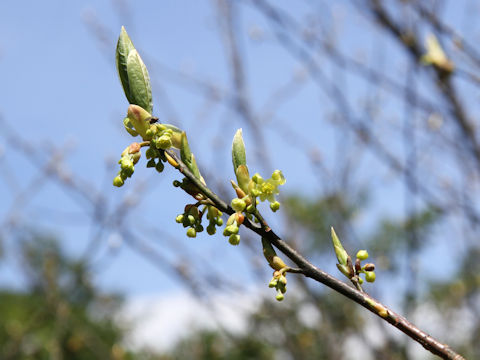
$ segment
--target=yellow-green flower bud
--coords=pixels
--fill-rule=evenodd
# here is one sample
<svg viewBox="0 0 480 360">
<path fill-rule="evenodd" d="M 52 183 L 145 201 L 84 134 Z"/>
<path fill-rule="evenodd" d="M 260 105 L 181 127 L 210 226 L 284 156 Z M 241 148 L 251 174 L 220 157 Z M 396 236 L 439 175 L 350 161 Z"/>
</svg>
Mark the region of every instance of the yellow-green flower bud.
<svg viewBox="0 0 480 360">
<path fill-rule="evenodd" d="M 186 233 L 188 237 L 193 238 L 197 237 L 196 236 L 196 230 L 194 228 L 190 228 L 186 231 L 188 232 Z"/>
<path fill-rule="evenodd" d="M 273 212 L 276 212 L 280 207 L 280 203 L 278 201 L 274 201 L 276 202 L 270 203 L 270 207 Z"/>
<path fill-rule="evenodd" d="M 357 258 L 361 260 L 366 260 L 369 256 L 367 250 L 359 250 L 356 255 L 356 259 Z"/>
<path fill-rule="evenodd" d="M 229 243 L 234 246 L 239 245 L 240 241 L 240 236 L 235 234 L 229 237 Z"/>
<path fill-rule="evenodd" d="M 246 204 L 244 200 L 237 198 L 236 198 L 231 201 L 231 205 L 234 211 L 235 210 L 236 212 L 240 212 L 244 210 L 246 206 Z"/>
<path fill-rule="evenodd" d="M 113 185 L 117 187 L 121 187 L 124 183 L 124 180 L 120 177 L 122 176 L 116 176 L 113 181 Z"/>
<path fill-rule="evenodd" d="M 375 272 L 371 271 L 367 271 L 366 273 L 365 271 L 365 280 L 368 282 L 374 282 L 376 278 L 376 276 Z"/>
<path fill-rule="evenodd" d="M 176 220 L 177 223 L 182 223 L 184 218 L 184 216 L 185 215 L 181 214 L 177 216 L 175 220 Z"/>
<path fill-rule="evenodd" d="M 279 289 L 277 292 L 276 299 L 277 301 L 281 301 L 284 300 L 284 296 L 282 292 Z"/>
</svg>

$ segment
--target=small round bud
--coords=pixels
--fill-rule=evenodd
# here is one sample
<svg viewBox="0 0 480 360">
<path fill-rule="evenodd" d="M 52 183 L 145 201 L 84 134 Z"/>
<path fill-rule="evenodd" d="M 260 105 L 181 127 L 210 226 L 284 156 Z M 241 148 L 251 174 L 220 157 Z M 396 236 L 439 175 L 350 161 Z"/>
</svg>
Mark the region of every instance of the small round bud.
<svg viewBox="0 0 480 360">
<path fill-rule="evenodd" d="M 229 243 L 234 246 L 239 245 L 240 241 L 240 236 L 235 234 L 229 237 Z"/>
<path fill-rule="evenodd" d="M 222 226 L 223 224 L 223 219 L 219 217 L 216 219 L 216 225 L 218 226 Z"/>
<path fill-rule="evenodd" d="M 252 181 L 257 184 L 263 182 L 263 178 L 257 173 L 252 177 Z"/>
<path fill-rule="evenodd" d="M 173 181 L 173 186 L 176 187 L 180 187 L 182 183 L 180 181 L 176 180 Z"/>
<path fill-rule="evenodd" d="M 172 145 L 171 138 L 172 137 L 166 134 L 158 138 L 155 144 L 157 148 L 164 150 L 169 149 Z"/>
<path fill-rule="evenodd" d="M 278 291 L 280 292 L 277 292 L 276 299 L 277 301 L 281 301 L 284 300 L 284 296 L 282 292 Z"/>
<path fill-rule="evenodd" d="M 134 172 L 134 166 L 132 165 L 131 167 L 127 168 L 121 170 L 121 174 L 122 178 L 126 179 L 127 177 L 131 177 Z"/>
<path fill-rule="evenodd" d="M 196 232 L 203 232 L 204 228 L 201 224 L 199 224 L 196 226 L 195 227 Z"/>
<path fill-rule="evenodd" d="M 150 159 L 147 163 L 146 167 L 149 168 L 157 167 L 156 166 L 156 164 L 154 159 L 152 159 L 154 158 Z"/>
<path fill-rule="evenodd" d="M 372 263 L 367 263 L 363 268 L 363 270 L 370 272 L 375 270 L 375 265 Z"/>
<path fill-rule="evenodd" d="M 358 281 L 360 285 L 364 283 L 364 280 L 362 278 L 358 277 Z"/>
<path fill-rule="evenodd" d="M 251 189 L 251 193 L 254 197 L 258 197 L 261 193 L 261 191 L 257 189 L 253 188 L 255 189 Z"/>
<path fill-rule="evenodd" d="M 124 181 L 121 176 L 116 176 L 113 181 L 113 185 L 117 187 L 121 187 L 124 183 Z"/>
<path fill-rule="evenodd" d="M 232 200 L 231 203 L 232 208 L 237 212 L 240 212 L 244 210 L 246 206 L 246 204 L 244 200 L 237 198 L 236 198 Z"/>
<path fill-rule="evenodd" d="M 366 260 L 368 257 L 369 256 L 367 251 L 365 250 L 359 250 L 356 255 L 357 258 L 361 260 Z"/>
<path fill-rule="evenodd" d="M 275 170 L 272 174 L 271 178 L 276 181 L 281 180 L 282 174 L 281 176 L 281 171 L 279 170 Z"/>
<path fill-rule="evenodd" d="M 155 168 L 160 174 L 164 169 L 164 164 L 160 161 L 156 164 Z"/>
<path fill-rule="evenodd" d="M 255 206 L 253 204 L 249 204 L 251 205 L 247 206 L 246 211 L 249 213 L 253 213 L 255 210 Z"/>
<path fill-rule="evenodd" d="M 128 169 L 134 166 L 133 162 L 128 158 L 123 158 L 120 163 L 121 167 L 121 169 L 126 170 L 124 169 Z"/>
<path fill-rule="evenodd" d="M 376 278 L 376 276 L 375 272 L 371 271 L 367 271 L 366 273 L 365 271 L 365 280 L 368 282 L 374 282 Z"/>
<path fill-rule="evenodd" d="M 184 216 L 185 215 L 181 214 L 177 216 L 175 220 L 176 220 L 177 223 L 182 223 L 184 218 Z"/>
<path fill-rule="evenodd" d="M 155 150 L 152 148 L 148 148 L 145 153 L 146 158 L 148 159 L 152 159 L 156 157 Z"/>
<path fill-rule="evenodd" d="M 216 233 L 216 229 L 214 225 L 208 225 L 206 229 L 208 234 L 210 235 L 214 235 Z"/>
<path fill-rule="evenodd" d="M 188 215 L 188 221 L 190 225 L 193 225 L 195 222 L 195 217 L 192 215 Z"/>
<path fill-rule="evenodd" d="M 186 231 L 188 232 L 186 233 L 188 237 L 193 238 L 197 237 L 196 236 L 196 230 L 194 228 L 190 228 Z"/>
<path fill-rule="evenodd" d="M 270 207 L 273 212 L 276 212 L 280 207 L 280 203 L 277 201 L 270 203 Z"/>
</svg>

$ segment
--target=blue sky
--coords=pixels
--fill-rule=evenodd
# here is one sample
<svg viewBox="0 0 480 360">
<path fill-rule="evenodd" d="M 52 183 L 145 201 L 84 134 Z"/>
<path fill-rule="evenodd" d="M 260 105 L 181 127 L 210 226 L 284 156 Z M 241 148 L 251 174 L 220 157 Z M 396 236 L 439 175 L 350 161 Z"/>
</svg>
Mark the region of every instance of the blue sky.
<svg viewBox="0 0 480 360">
<path fill-rule="evenodd" d="M 285 127 L 275 120 L 265 126 L 265 138 L 273 167 L 263 167 L 254 157 L 254 139 L 249 128 L 226 106 L 210 104 L 194 90 L 181 85 L 182 73 L 228 90 L 231 80 L 215 9 L 209 1 L 177 1 L 171 2 L 129 1 L 122 13 L 114 1 L 88 1 L 78 2 L 57 0 L 44 2 L 20 1 L 0 3 L 0 70 L 3 85 L 0 89 L 0 113 L 3 119 L 37 149 L 72 144 L 64 160 L 65 167 L 90 183 L 95 192 L 103 195 L 110 210 L 127 195 L 134 199 L 139 180 L 147 184 L 146 194 L 129 220 L 130 226 L 157 226 L 175 238 L 149 239 L 161 250 L 163 241 L 176 241 L 187 248 L 192 247 L 208 259 L 215 259 L 214 266 L 241 278 L 247 276 L 241 269 L 249 264 L 219 234 L 214 237 L 200 236 L 196 240 L 186 239 L 180 226 L 173 221 L 189 198 L 169 185 L 179 176 L 170 169 L 160 176 L 147 172 L 143 165 L 137 166 L 134 180 L 119 190 L 110 184 L 118 169 L 105 166 L 119 158 L 120 153 L 133 139 L 122 130 L 122 121 L 128 105 L 121 88 L 114 64 L 115 46 L 120 27 L 124 25 L 148 67 L 153 84 L 154 113 L 162 121 L 175 123 L 188 131 L 190 143 L 200 165 L 228 181 L 232 176 L 229 151 L 231 139 L 237 128 L 243 127 L 251 172 L 259 171 L 266 177 L 276 168 L 282 169 L 287 179 L 286 190 L 307 193 L 313 191 L 318 183 L 303 149 L 289 145 L 289 130 L 301 135 L 302 146 L 320 152 L 328 168 L 334 169 L 337 157 L 345 156 L 354 148 L 352 136 L 326 125 L 334 106 L 312 81 L 303 81 L 293 101 L 276 103 L 277 116 Z M 246 54 L 245 66 L 253 108 L 258 110 L 275 97 L 275 90 L 297 76 L 301 79 L 303 69 L 299 62 L 277 45 L 264 19 L 247 5 L 240 8 L 242 34 L 239 41 Z M 18 214 L 23 222 L 56 234 L 71 255 L 82 254 L 96 230 L 87 217 L 83 200 L 67 195 L 57 184 L 49 183 L 42 188 Z M 113 251 L 110 245 L 117 242 L 115 231 L 108 231 L 100 237 L 98 250 L 92 262 L 100 264 L 95 276 L 103 288 L 139 295 L 169 291 L 178 287 L 177 280 L 167 273 L 163 273 L 125 246 Z M 395 214 L 403 199 L 400 184 L 368 154 L 358 174 L 358 182 L 377 188 L 376 196 L 382 199 L 384 186 L 388 186 L 389 201 L 377 202 L 367 217 L 359 217 L 359 228 L 378 212 Z M 361 17 L 346 13 L 343 4 L 338 4 L 338 14 L 325 14 L 324 19 L 342 18 L 344 26 L 341 31 L 343 50 L 354 54 L 360 48 L 367 49 L 386 40 L 376 37 Z M 38 173 L 34 166 L 7 145 L 2 137 L 3 163 L 12 175 L 14 190 L 26 189 Z M 337 80 L 345 96 L 360 99 L 370 88 L 354 77 L 336 79 L 339 69 L 325 61 L 324 71 L 330 79 Z M 18 259 L 10 258 L 0 263 L 0 283 L 18 286 Z M 1 218 L 14 209 L 17 197 L 3 178 L 0 184 L 0 196 L 5 199 L 0 206 Z M 380 70 L 395 57 L 397 49 L 388 47 L 389 57 L 381 58 L 377 65 Z M 386 103 L 382 111 L 398 110 L 398 104 Z M 290 12 L 300 14 L 307 5 L 302 2 Z M 247 35 L 255 31 L 264 37 L 261 42 Z M 101 27 L 104 38 L 99 41 L 96 25 Z M 340 151 L 335 145 L 339 139 L 346 145 Z M 377 54 L 368 52 L 357 55 L 368 58 Z M 398 63 L 398 74 L 402 74 L 401 59 Z M 369 171 L 379 169 L 373 177 Z M 330 172 L 332 183 L 335 173 Z M 281 228 L 280 222 L 271 220 Z"/>
</svg>

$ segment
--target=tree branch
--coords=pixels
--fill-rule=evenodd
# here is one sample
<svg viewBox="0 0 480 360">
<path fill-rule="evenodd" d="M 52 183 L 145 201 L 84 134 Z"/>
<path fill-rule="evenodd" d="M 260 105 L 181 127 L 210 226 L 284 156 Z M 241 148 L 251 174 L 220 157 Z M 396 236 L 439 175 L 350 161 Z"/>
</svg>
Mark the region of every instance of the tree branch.
<svg viewBox="0 0 480 360">
<path fill-rule="evenodd" d="M 307 277 L 311 278 L 325 285 L 352 300 L 367 309 L 392 325 L 419 343 L 427 350 L 434 354 L 446 359 L 460 360 L 464 358 L 453 350 L 447 345 L 432 337 L 420 329 L 403 317 L 390 309 L 364 292 L 359 291 L 316 267 L 279 237 L 268 225 L 261 215 L 259 215 L 260 224 L 256 224 L 246 218 L 244 224 L 248 228 L 266 239 L 300 268 L 302 273 Z M 228 214 L 233 214 L 234 210 L 224 201 L 192 174 L 185 164 L 181 161 L 174 151 L 167 150 L 168 155 L 172 157 L 178 164 L 177 169 L 202 192 L 202 194 L 211 200 L 219 210 Z"/>
</svg>

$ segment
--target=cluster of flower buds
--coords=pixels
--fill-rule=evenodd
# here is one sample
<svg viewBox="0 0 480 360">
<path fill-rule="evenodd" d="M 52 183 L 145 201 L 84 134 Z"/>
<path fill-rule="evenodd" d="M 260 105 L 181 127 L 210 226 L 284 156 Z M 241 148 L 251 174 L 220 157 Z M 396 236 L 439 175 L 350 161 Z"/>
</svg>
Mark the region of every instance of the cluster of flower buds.
<svg viewBox="0 0 480 360">
<path fill-rule="evenodd" d="M 372 263 L 368 263 L 362 266 L 360 261 L 368 259 L 368 252 L 365 250 L 361 250 L 356 253 L 355 270 L 356 274 L 364 273 L 366 282 L 374 282 L 376 278 L 376 275 L 374 271 L 376 266 Z M 363 279 L 359 277 L 359 281 L 361 285 L 363 283 Z"/>
<path fill-rule="evenodd" d="M 231 206 L 236 213 L 238 218 L 242 214 L 242 221 L 236 224 L 237 228 L 243 221 L 243 215 L 252 221 L 257 219 L 253 216 L 257 210 L 256 208 L 259 202 L 269 200 L 271 210 L 275 212 L 280 208 L 280 204 L 274 197 L 279 193 L 278 186 L 285 184 L 286 180 L 280 170 L 275 170 L 272 174 L 271 178 L 264 180 L 258 173 L 250 177 L 248 168 L 246 164 L 246 154 L 241 129 L 239 129 L 234 136 L 232 144 L 232 161 L 236 177 L 238 184 L 233 181 L 231 181 L 233 187 L 236 193 L 237 197 L 232 200 Z M 224 235 L 229 236 L 230 243 L 238 244 L 239 239 L 239 234 L 230 234 L 230 231 L 225 231 Z M 235 235 L 235 241 L 232 242 L 232 235 Z"/>
<path fill-rule="evenodd" d="M 121 168 L 116 177 L 114 178 L 113 183 L 114 186 L 121 187 L 124 183 L 127 178 L 131 177 L 134 172 L 134 166 L 140 158 L 141 154 L 140 150 L 141 146 L 135 142 L 130 145 L 122 152 L 120 160 L 118 162 Z"/>
<path fill-rule="evenodd" d="M 274 271 L 272 280 L 270 281 L 268 286 L 271 288 L 275 288 L 277 292 L 276 299 L 276 300 L 281 301 L 284 299 L 284 295 L 286 291 L 286 287 L 287 281 L 285 274 L 280 271 Z"/>
<path fill-rule="evenodd" d="M 187 236 L 192 238 L 196 237 L 196 235 L 204 230 L 202 223 L 202 218 L 206 211 L 207 214 L 206 216 L 209 221 L 209 225 L 207 226 L 207 230 L 208 234 L 213 235 L 216 231 L 215 226 L 223 226 L 223 221 L 221 218 L 222 213 L 214 207 L 210 205 L 204 205 L 203 209 L 200 211 L 197 204 L 189 204 L 185 206 L 184 213 L 177 216 L 175 221 L 182 224 L 184 228 L 188 228 L 187 232 Z"/>
<path fill-rule="evenodd" d="M 375 270 L 375 266 L 372 262 L 362 266 L 360 261 L 368 259 L 368 252 L 364 250 L 357 251 L 356 258 L 354 265 L 351 258 L 346 251 L 340 241 L 332 226 L 331 231 L 331 235 L 335 253 L 338 261 L 337 268 L 348 278 L 361 284 L 363 283 L 363 279 L 358 275 L 364 274 L 366 282 L 374 282 L 376 277 L 374 270 Z"/>
<path fill-rule="evenodd" d="M 223 232 L 223 235 L 229 237 L 229 243 L 232 245 L 238 245 L 240 242 L 240 235 L 238 234 L 240 225 L 243 224 L 245 218 L 243 214 L 240 212 L 235 212 L 235 213 L 231 215 L 227 221 L 226 226 Z"/>
<path fill-rule="evenodd" d="M 284 295 L 286 291 L 286 287 L 287 281 L 285 274 L 290 269 L 284 262 L 276 253 L 274 249 L 268 240 L 264 238 L 262 238 L 263 253 L 271 268 L 275 269 L 274 270 L 272 279 L 269 283 L 269 288 L 275 288 L 277 292 L 276 300 L 281 301 L 284 299 Z"/>
<path fill-rule="evenodd" d="M 275 195 L 279 194 L 278 186 L 285 184 L 286 181 L 281 171 L 276 169 L 272 174 L 271 178 L 264 180 L 257 172 L 252 178 L 252 180 L 255 185 L 251 190 L 251 194 L 255 197 L 259 197 L 262 202 L 266 200 L 270 201 L 270 207 L 273 212 L 277 211 L 280 207 L 280 203 L 275 199 Z"/>
</svg>

